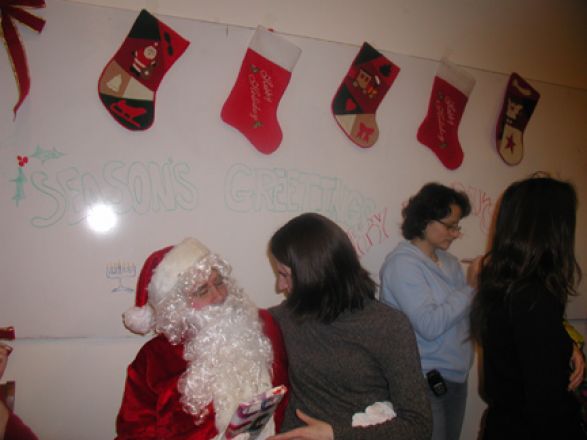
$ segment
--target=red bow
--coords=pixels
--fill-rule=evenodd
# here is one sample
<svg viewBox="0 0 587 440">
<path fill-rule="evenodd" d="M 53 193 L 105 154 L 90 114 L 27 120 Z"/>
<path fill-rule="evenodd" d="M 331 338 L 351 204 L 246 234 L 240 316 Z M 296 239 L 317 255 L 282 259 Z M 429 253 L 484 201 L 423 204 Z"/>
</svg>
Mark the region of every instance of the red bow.
<svg viewBox="0 0 587 440">
<path fill-rule="evenodd" d="M 15 25 L 11 19 L 15 19 L 28 26 L 34 30 L 40 33 L 44 26 L 45 20 L 31 14 L 27 11 L 20 8 L 22 6 L 27 7 L 38 8 L 45 7 L 45 0 L 0 0 L 1 30 L 4 38 L 4 42 L 10 58 L 19 91 L 19 99 L 14 108 L 15 117 L 18 109 L 28 94 L 30 87 L 30 81 L 25 51 L 20 39 Z"/>
</svg>

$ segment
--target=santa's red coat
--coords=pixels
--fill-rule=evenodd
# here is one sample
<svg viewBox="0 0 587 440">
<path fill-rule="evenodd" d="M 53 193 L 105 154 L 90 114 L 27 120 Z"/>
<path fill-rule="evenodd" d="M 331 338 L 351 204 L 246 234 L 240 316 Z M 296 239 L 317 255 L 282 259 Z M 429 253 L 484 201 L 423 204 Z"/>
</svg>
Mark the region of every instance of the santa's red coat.
<svg viewBox="0 0 587 440">
<path fill-rule="evenodd" d="M 145 439 L 190 440 L 209 440 L 218 435 L 215 423 L 213 404 L 210 404 L 210 414 L 201 425 L 195 425 L 193 416 L 184 411 L 180 402 L 180 395 L 177 388 L 178 379 L 188 367 L 183 357 L 183 345 L 171 345 L 163 334 L 152 339 L 144 345 L 128 368 L 122 404 L 116 420 L 117 440 Z M 259 315 L 263 323 L 265 333 L 271 341 L 274 355 L 273 366 L 273 385 L 288 385 L 287 372 L 287 359 L 279 327 L 266 310 L 260 310 Z M 287 395 L 277 409 L 274 418 L 277 431 L 281 423 L 287 400 Z"/>
</svg>

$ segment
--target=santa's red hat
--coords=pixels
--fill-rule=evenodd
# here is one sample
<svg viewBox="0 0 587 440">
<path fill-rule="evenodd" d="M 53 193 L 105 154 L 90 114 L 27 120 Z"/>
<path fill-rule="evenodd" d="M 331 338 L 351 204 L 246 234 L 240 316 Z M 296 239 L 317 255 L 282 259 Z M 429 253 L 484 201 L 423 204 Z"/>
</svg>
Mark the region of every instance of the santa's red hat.
<svg viewBox="0 0 587 440">
<path fill-rule="evenodd" d="M 187 269 L 196 264 L 210 254 L 209 249 L 195 238 L 187 238 L 175 246 L 169 246 L 154 252 L 147 258 L 140 273 L 137 284 L 135 306 L 125 312 L 123 318 L 125 327 L 134 333 L 145 334 L 152 330 L 154 325 L 154 313 L 153 306 L 162 301 L 168 293 L 172 291 L 177 282 L 179 276 Z"/>
</svg>

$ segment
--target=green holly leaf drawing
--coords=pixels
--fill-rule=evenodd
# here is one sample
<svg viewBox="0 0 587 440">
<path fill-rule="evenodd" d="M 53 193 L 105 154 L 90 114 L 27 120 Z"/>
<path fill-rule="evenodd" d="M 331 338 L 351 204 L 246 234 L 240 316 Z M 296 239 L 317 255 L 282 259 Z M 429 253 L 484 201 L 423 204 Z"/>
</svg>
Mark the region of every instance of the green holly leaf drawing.
<svg viewBox="0 0 587 440">
<path fill-rule="evenodd" d="M 36 158 L 40 160 L 44 164 L 45 161 L 59 158 L 65 154 L 58 151 L 57 151 L 55 147 L 51 150 L 47 150 L 42 148 L 39 146 L 37 146 L 35 152 L 30 156 Z"/>
<path fill-rule="evenodd" d="M 24 189 L 24 185 L 27 180 L 22 168 L 18 168 L 18 176 L 10 181 L 15 182 L 16 187 L 14 196 L 12 198 L 15 202 L 18 207 L 20 201 L 25 198 Z"/>
</svg>

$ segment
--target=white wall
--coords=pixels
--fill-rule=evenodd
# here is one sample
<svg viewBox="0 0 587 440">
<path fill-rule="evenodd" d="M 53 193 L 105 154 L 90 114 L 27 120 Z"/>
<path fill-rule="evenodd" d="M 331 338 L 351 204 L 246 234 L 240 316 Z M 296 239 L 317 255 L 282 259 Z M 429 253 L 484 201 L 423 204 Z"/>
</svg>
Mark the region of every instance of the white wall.
<svg viewBox="0 0 587 440">
<path fill-rule="evenodd" d="M 358 45 L 367 40 L 379 49 L 434 60 L 444 56 L 461 65 L 487 71 L 505 73 L 517 71 L 531 81 L 536 80 L 587 90 L 587 3 L 583 0 L 522 0 L 514 2 L 505 0 L 449 0 L 441 2 L 434 0 L 368 0 L 353 2 L 347 0 L 247 1 L 210 0 L 204 1 L 178 0 L 170 1 L 94 0 L 88 3 L 139 10 L 142 6 L 159 15 L 171 15 L 253 28 L 259 24 L 290 34 Z M 115 417 L 122 393 L 126 366 L 145 339 L 134 337 L 121 338 L 19 339 L 11 343 L 15 347 L 4 380 L 17 379 L 16 410 L 43 439 L 68 440 L 63 434 L 73 431 L 67 427 L 75 421 L 75 426 L 85 426 L 85 433 L 72 436 L 77 440 L 102 440 L 113 435 Z M 475 366 L 471 376 L 469 399 L 462 440 L 475 439 L 484 406 L 477 394 L 477 375 Z M 586 321 L 574 321 L 579 330 L 587 334 Z M 54 417 L 54 408 L 59 408 L 59 414 L 71 414 L 72 419 Z"/>
</svg>

